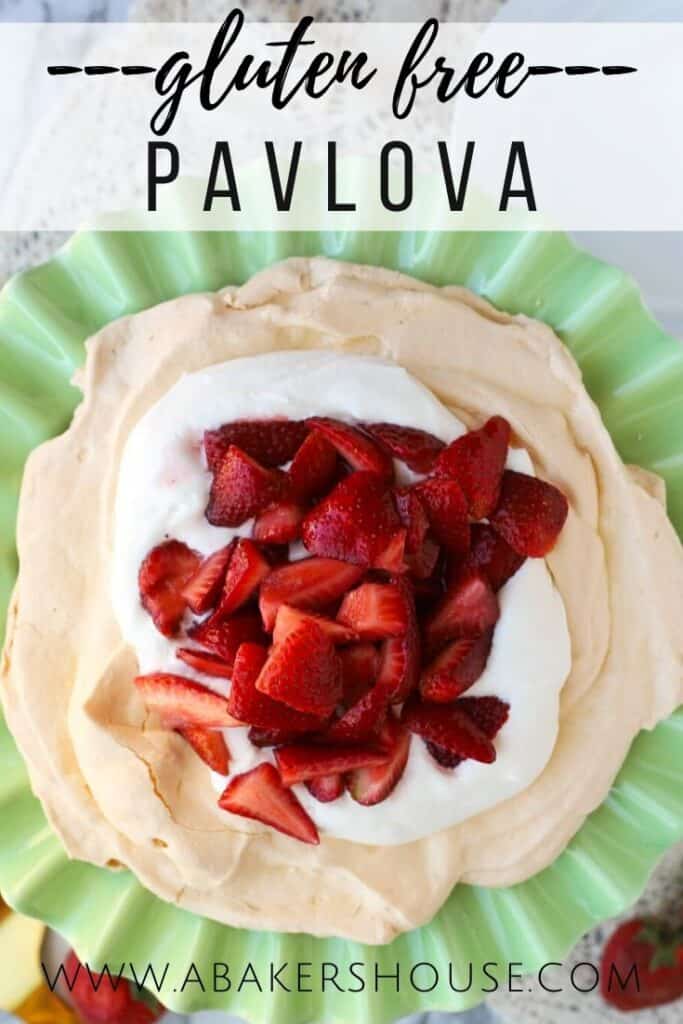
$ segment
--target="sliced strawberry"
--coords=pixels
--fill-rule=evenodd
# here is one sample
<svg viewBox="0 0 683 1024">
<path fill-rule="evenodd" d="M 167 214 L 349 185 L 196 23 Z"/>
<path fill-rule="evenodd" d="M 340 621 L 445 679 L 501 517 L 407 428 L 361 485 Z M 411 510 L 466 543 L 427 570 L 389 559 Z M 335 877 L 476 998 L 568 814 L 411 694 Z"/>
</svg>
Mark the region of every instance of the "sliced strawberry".
<svg viewBox="0 0 683 1024">
<path fill-rule="evenodd" d="M 206 612 L 215 605 L 222 588 L 228 566 L 236 541 L 231 543 L 207 557 L 201 564 L 183 589 L 183 596 L 187 605 L 194 613 L 199 615 Z"/>
<path fill-rule="evenodd" d="M 195 626 L 188 632 L 191 639 L 217 656 L 231 668 L 239 646 L 244 642 L 267 643 L 259 614 L 255 611 L 243 611 L 227 619 L 214 616 Z"/>
<path fill-rule="evenodd" d="M 185 544 L 176 540 L 169 540 L 150 551 L 143 561 L 139 571 L 138 580 L 141 603 L 151 616 L 157 629 L 166 636 L 172 636 L 178 629 L 187 605 L 183 592 L 185 587 L 196 571 L 200 563 L 200 556 Z"/>
<path fill-rule="evenodd" d="M 292 501 L 281 501 L 267 508 L 257 516 L 253 526 L 252 535 L 259 542 L 271 544 L 288 544 L 299 538 L 301 526 L 305 511 L 300 505 Z"/>
<path fill-rule="evenodd" d="M 462 558 L 468 551 L 470 540 L 470 531 L 467 504 L 464 494 L 458 483 L 453 480 L 444 478 L 431 478 L 419 484 L 416 488 L 426 510 L 435 539 L 446 548 L 449 553 Z"/>
<path fill-rule="evenodd" d="M 403 635 L 386 639 L 381 647 L 377 685 L 388 694 L 392 703 L 401 703 L 417 686 L 420 669 L 420 640 L 412 588 L 404 578 L 397 578 L 395 583 L 401 593 L 406 615 L 407 627 Z"/>
<path fill-rule="evenodd" d="M 479 637 L 464 637 L 449 644 L 423 672 L 419 683 L 420 693 L 425 701 L 437 703 L 450 703 L 459 697 L 477 681 L 485 669 L 491 647 L 493 631 L 489 629 Z"/>
<path fill-rule="evenodd" d="M 455 754 L 443 747 L 431 741 L 425 741 L 425 744 L 430 754 L 441 767 L 452 769 L 458 766 L 464 759 L 460 755 Z"/>
<path fill-rule="evenodd" d="M 326 717 L 334 711 L 342 696 L 342 684 L 341 665 L 332 642 L 321 627 L 312 620 L 302 624 L 286 636 L 284 640 L 273 648 L 256 682 L 257 689 L 275 700 L 283 702 L 298 711 Z"/>
<path fill-rule="evenodd" d="M 206 764 L 214 771 L 222 775 L 228 775 L 230 758 L 227 745 L 221 732 L 197 726 L 190 726 L 178 730 L 180 734 Z"/>
<path fill-rule="evenodd" d="M 131 983 L 125 979 L 119 979 L 111 973 L 98 974 L 82 965 L 74 951 L 69 951 L 64 967 L 64 975 L 72 982 L 69 986 L 70 996 L 79 1019 L 89 1023 L 117 1021 L 123 1020 L 133 1005 L 133 996 L 131 990 Z M 61 1011 L 47 1011 L 38 1013 L 44 1020 L 55 1019 L 61 1015 Z"/>
<path fill-rule="evenodd" d="M 401 526 L 390 492 L 384 479 L 374 472 L 356 472 L 343 479 L 304 519 L 301 532 L 304 545 L 314 555 L 338 559 L 366 567 L 376 565 Z"/>
<path fill-rule="evenodd" d="M 206 515 L 207 520 L 214 526 L 237 527 L 283 497 L 287 481 L 285 475 L 278 471 L 265 468 L 236 446 L 230 446 L 225 455 L 219 462 L 214 473 Z"/>
<path fill-rule="evenodd" d="M 396 458 L 402 461 L 412 470 L 417 473 L 429 473 L 432 469 L 437 455 L 444 447 L 444 443 L 433 435 L 423 430 L 386 423 L 378 423 L 365 426 L 365 430 L 373 437 Z"/>
<path fill-rule="evenodd" d="M 316 827 L 291 790 L 284 786 L 276 769 L 272 764 L 266 762 L 247 772 L 232 778 L 219 800 L 219 806 L 230 813 L 256 820 L 305 843 L 317 845 L 320 840 Z"/>
<path fill-rule="evenodd" d="M 510 425 L 503 417 L 493 416 L 480 429 L 471 431 L 457 439 L 440 454 L 436 462 L 435 471 L 437 475 L 455 479 L 464 492 L 472 519 L 480 519 L 488 517 L 497 505 L 510 437 Z"/>
<path fill-rule="evenodd" d="M 307 421 L 309 428 L 320 431 L 334 447 L 342 458 L 355 470 L 374 472 L 388 480 L 393 479 L 394 471 L 391 456 L 360 429 L 334 419 L 319 417 L 313 417 Z"/>
<path fill-rule="evenodd" d="M 433 573 L 441 550 L 430 534 L 430 524 L 424 504 L 415 487 L 395 489 L 394 498 L 400 519 L 407 529 L 405 548 L 405 560 L 408 568 L 417 579 L 426 579 Z"/>
<path fill-rule="evenodd" d="M 157 712 L 166 728 L 177 729 L 192 726 L 200 726 L 208 728 L 229 728 L 244 724 L 229 713 L 227 700 L 207 688 L 184 677 L 166 673 L 156 673 L 137 677 L 134 681 L 142 696 L 148 709 Z"/>
<path fill-rule="evenodd" d="M 468 715 L 455 704 L 447 705 L 423 704 L 413 698 L 403 706 L 402 719 L 406 727 L 426 740 L 433 742 L 457 755 L 484 763 L 493 763 L 496 758 L 496 752 L 492 743 Z"/>
<path fill-rule="evenodd" d="M 400 528 L 393 535 L 382 552 L 378 554 L 373 563 L 374 568 L 381 569 L 392 574 L 398 574 L 408 571 L 408 566 L 405 556 L 405 550 L 407 534 L 407 528 Z"/>
<path fill-rule="evenodd" d="M 486 735 L 489 740 L 493 740 L 509 718 L 509 705 L 494 696 L 473 697 L 469 696 L 459 700 L 456 706 L 469 717 L 482 732 Z"/>
<path fill-rule="evenodd" d="M 409 606 L 403 590 L 395 583 L 365 583 L 356 589 L 349 592 L 344 599 L 337 616 L 338 621 L 352 630 L 363 640 L 376 640 L 405 634 L 408 624 Z"/>
<path fill-rule="evenodd" d="M 431 657 L 449 641 L 467 636 L 477 636 L 494 626 L 499 616 L 499 607 L 497 599 L 486 577 L 476 571 L 472 571 L 461 575 L 449 589 L 425 623 L 424 634 L 427 656 Z"/>
<path fill-rule="evenodd" d="M 374 686 L 379 670 L 380 660 L 378 650 L 370 643 L 359 643 L 340 650 L 339 654 L 342 666 L 343 692 L 343 703 L 348 709 L 352 706 Z"/>
<path fill-rule="evenodd" d="M 313 430 L 304 441 L 294 457 L 288 473 L 292 494 L 298 502 L 305 504 L 325 494 L 332 486 L 336 479 L 338 468 L 338 458 L 336 449 L 320 432 Z"/>
<path fill-rule="evenodd" d="M 358 582 L 364 573 L 363 569 L 337 560 L 324 558 L 308 558 L 289 564 L 273 570 L 261 585 L 259 605 L 264 625 L 268 631 L 272 631 L 278 607 L 284 603 L 307 610 L 323 610 L 340 599 L 348 589 Z"/>
<path fill-rule="evenodd" d="M 206 431 L 204 435 L 204 446 L 209 469 L 213 474 L 231 446 L 236 446 L 265 467 L 272 468 L 282 465 L 290 461 L 305 440 L 308 429 L 302 421 L 274 420 L 242 420 L 227 424 L 215 430 Z"/>
<path fill-rule="evenodd" d="M 220 619 L 231 615 L 254 595 L 259 586 L 271 571 L 271 567 L 257 546 L 251 540 L 242 538 L 238 540 L 229 565 L 225 580 L 223 592 L 216 614 Z"/>
<path fill-rule="evenodd" d="M 387 719 L 380 737 L 386 759 L 383 764 L 359 768 L 350 774 L 347 781 L 350 794 L 355 801 L 368 807 L 380 803 L 391 794 L 402 777 L 408 760 L 410 745 L 410 733 L 391 714 Z"/>
<path fill-rule="evenodd" d="M 231 712 L 236 718 L 261 730 L 273 731 L 283 737 L 276 742 L 282 742 L 290 735 L 298 735 L 319 729 L 321 725 L 321 718 L 300 713 L 260 692 L 256 687 L 256 681 L 267 659 L 267 651 L 259 645 L 245 642 L 238 650 L 234 665 L 231 690 L 228 700 L 228 706 Z"/>
<path fill-rule="evenodd" d="M 304 733 L 279 729 L 266 729 L 254 726 L 249 729 L 248 738 L 253 745 L 258 748 L 265 748 L 285 745 L 298 742 L 302 739 Z M 319 729 L 320 725 L 320 720 L 316 719 L 315 730 Z"/>
<path fill-rule="evenodd" d="M 227 678 L 231 678 L 232 666 L 221 658 L 214 654 L 190 648 L 181 648 L 176 651 L 177 657 L 185 663 L 199 672 L 216 677 Z"/>
<path fill-rule="evenodd" d="M 357 768 L 374 766 L 385 763 L 387 755 L 376 747 L 325 746 L 301 743 L 278 748 L 275 752 L 275 757 L 284 785 L 289 786 L 318 777 L 347 772 Z"/>
<path fill-rule="evenodd" d="M 525 561 L 524 556 L 520 555 L 487 523 L 474 523 L 471 528 L 471 547 L 464 565 L 466 571 L 470 569 L 478 570 L 486 575 L 494 591 L 498 591 L 517 571 Z"/>
<path fill-rule="evenodd" d="M 371 740 L 376 736 L 386 717 L 389 701 L 387 694 L 381 687 L 376 685 L 363 696 L 337 720 L 332 723 L 324 733 L 322 738 L 324 742 L 345 744 L 350 743 L 363 743 Z"/>
<path fill-rule="evenodd" d="M 359 639 L 358 635 L 351 629 L 337 622 L 293 607 L 285 604 L 278 608 L 273 635 L 273 643 L 277 644 L 282 642 L 288 634 L 292 632 L 304 623 L 310 621 L 315 622 L 327 635 L 333 643 L 338 644 L 354 643 Z"/>
<path fill-rule="evenodd" d="M 320 802 L 325 803 L 333 802 L 343 794 L 345 790 L 345 779 L 343 774 L 335 774 L 327 776 L 322 776 L 308 780 L 305 784 L 310 793 Z"/>
<path fill-rule="evenodd" d="M 552 485 L 526 474 L 506 470 L 503 476 L 499 502 L 490 519 L 491 525 L 518 554 L 528 557 L 544 557 L 554 546 L 568 516 L 568 502 L 563 493 Z"/>
</svg>

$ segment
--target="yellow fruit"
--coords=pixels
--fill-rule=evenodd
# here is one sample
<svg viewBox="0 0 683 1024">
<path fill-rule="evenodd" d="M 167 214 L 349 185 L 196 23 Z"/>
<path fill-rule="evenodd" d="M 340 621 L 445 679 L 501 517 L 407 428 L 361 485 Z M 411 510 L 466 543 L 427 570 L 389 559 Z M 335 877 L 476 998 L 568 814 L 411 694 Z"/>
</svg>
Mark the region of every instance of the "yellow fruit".
<svg viewBox="0 0 683 1024">
<path fill-rule="evenodd" d="M 41 923 L 15 913 L 9 912 L 0 917 L 0 965 L 5 965 L 0 972 L 0 1009 L 13 1011 L 37 989 L 45 983 L 40 966 L 40 953 L 45 929 Z"/>
</svg>

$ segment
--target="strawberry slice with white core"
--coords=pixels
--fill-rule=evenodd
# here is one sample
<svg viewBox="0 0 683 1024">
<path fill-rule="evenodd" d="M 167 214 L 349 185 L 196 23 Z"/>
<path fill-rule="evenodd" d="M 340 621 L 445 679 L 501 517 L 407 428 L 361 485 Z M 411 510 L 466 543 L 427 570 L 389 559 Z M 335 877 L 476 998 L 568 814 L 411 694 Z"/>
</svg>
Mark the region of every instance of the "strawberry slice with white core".
<svg viewBox="0 0 683 1024">
<path fill-rule="evenodd" d="M 179 648 L 176 653 L 178 658 L 196 671 L 208 675 L 227 679 L 231 679 L 232 666 L 216 655 L 191 648 Z"/>
<path fill-rule="evenodd" d="M 284 603 L 306 610 L 323 610 L 335 603 L 365 574 L 363 569 L 334 559 L 320 558 L 308 558 L 278 568 L 272 571 L 261 585 L 259 605 L 264 625 L 267 631 L 272 631 L 278 608 Z"/>
<path fill-rule="evenodd" d="M 215 606 L 222 589 L 228 567 L 236 541 L 233 541 L 225 547 L 208 556 L 201 564 L 183 589 L 183 596 L 187 605 L 195 614 L 200 615 L 205 613 Z"/>
<path fill-rule="evenodd" d="M 357 768 L 374 766 L 382 764 L 387 760 L 387 754 L 375 746 L 326 746 L 309 743 L 304 743 L 276 748 L 275 756 L 283 784 L 289 786 L 322 776 L 348 772 Z"/>
<path fill-rule="evenodd" d="M 456 481 L 444 478 L 431 478 L 417 485 L 416 489 L 426 511 L 435 538 L 453 556 L 464 557 L 469 549 L 470 539 L 470 531 L 467 502 L 462 490 Z"/>
<path fill-rule="evenodd" d="M 389 697 L 392 703 L 401 703 L 417 687 L 420 671 L 420 639 L 412 587 L 404 577 L 399 577 L 394 581 L 401 594 L 405 610 L 407 626 L 403 635 L 386 639 L 381 647 L 377 684 Z"/>
<path fill-rule="evenodd" d="M 248 539 L 239 539 L 236 545 L 226 574 L 223 592 L 217 611 L 217 616 L 225 618 L 231 615 L 245 604 L 256 592 L 261 583 L 271 571 L 271 567 L 257 546 Z"/>
<path fill-rule="evenodd" d="M 179 733 L 205 763 L 215 772 L 222 775 L 228 775 L 230 759 L 228 747 L 221 732 L 197 726 L 189 726 L 178 730 Z"/>
<path fill-rule="evenodd" d="M 437 703 L 449 703 L 457 699 L 477 681 L 485 669 L 492 643 L 493 630 L 489 629 L 479 637 L 466 637 L 455 641 L 446 647 L 423 672 L 420 680 L 419 689 L 424 700 Z"/>
<path fill-rule="evenodd" d="M 280 606 L 277 613 L 273 634 L 273 643 L 277 645 L 284 640 L 286 636 L 303 624 L 311 621 L 317 624 L 335 644 L 345 644 L 357 642 L 359 638 L 357 633 L 343 624 L 293 607 L 285 604 Z"/>
<path fill-rule="evenodd" d="M 151 550 L 142 562 L 138 576 L 139 591 L 142 605 L 150 615 L 157 629 L 166 636 L 172 636 L 177 632 L 187 606 L 184 589 L 199 567 L 201 557 L 185 544 L 176 540 L 169 540 Z"/>
<path fill-rule="evenodd" d="M 255 610 L 240 612 L 226 619 L 214 616 L 193 627 L 188 634 L 193 641 L 215 655 L 231 669 L 237 652 L 243 642 L 252 642 L 266 644 L 267 640 L 264 632 L 259 614 Z"/>
<path fill-rule="evenodd" d="M 394 542 L 401 525 L 390 491 L 384 479 L 375 472 L 356 472 L 343 479 L 331 492 L 308 513 L 303 522 L 301 532 L 303 543 L 309 552 L 320 557 L 329 557 L 368 567 L 378 565 L 386 556 L 387 548 Z"/>
<path fill-rule="evenodd" d="M 330 725 L 324 735 L 324 741 L 331 743 L 360 743 L 369 742 L 375 737 L 385 720 L 389 704 L 389 698 L 380 686 L 375 686 L 363 696 L 337 720 Z"/>
<path fill-rule="evenodd" d="M 313 417 L 307 421 L 309 428 L 319 431 L 333 446 L 344 460 L 355 470 L 375 472 L 387 480 L 392 480 L 394 471 L 392 458 L 385 450 L 360 429 L 334 419 L 322 417 Z"/>
<path fill-rule="evenodd" d="M 407 534 L 407 529 L 401 528 L 394 533 L 384 549 L 375 558 L 373 562 L 373 568 L 380 569 L 393 574 L 399 574 L 407 571 L 409 567 L 406 558 L 405 553 Z"/>
<path fill-rule="evenodd" d="M 433 656 L 449 641 L 463 637 L 480 635 L 494 626 L 499 616 L 499 608 L 498 601 L 487 579 L 480 572 L 469 572 L 462 575 L 448 590 L 433 612 L 426 621 L 424 628 L 425 645 L 428 656 Z"/>
<path fill-rule="evenodd" d="M 410 469 L 417 473 L 426 474 L 432 470 L 437 456 L 441 450 L 445 447 L 444 443 L 433 435 L 420 429 L 396 425 L 388 423 L 377 423 L 365 425 L 365 430 L 374 438 L 394 457 L 405 463 Z"/>
<path fill-rule="evenodd" d="M 208 505 L 205 513 L 209 524 L 222 527 L 237 527 L 284 497 L 287 480 L 285 475 L 279 471 L 265 468 L 236 446 L 230 446 L 214 472 Z"/>
<path fill-rule="evenodd" d="M 471 431 L 454 441 L 438 457 L 435 467 L 435 475 L 450 477 L 458 482 L 467 499 L 470 514 L 474 520 L 489 517 L 498 502 L 510 437 L 510 425 L 503 417 L 493 416 L 480 429 Z"/>
<path fill-rule="evenodd" d="M 292 501 L 282 501 L 269 507 L 259 514 L 254 523 L 252 531 L 252 535 L 256 541 L 269 544 L 288 544 L 298 539 L 300 535 L 302 521 L 306 512 L 301 506 Z"/>
<path fill-rule="evenodd" d="M 323 629 L 313 621 L 307 621 L 287 635 L 284 640 L 273 648 L 256 682 L 257 690 L 299 711 L 325 717 L 334 711 L 342 696 L 342 682 L 341 665 L 333 644 Z"/>
<path fill-rule="evenodd" d="M 376 640 L 404 634 L 408 626 L 409 607 L 402 589 L 396 583 L 365 583 L 356 589 L 348 593 L 343 601 L 337 616 L 337 621 L 350 628 L 363 640 Z"/>
<path fill-rule="evenodd" d="M 234 777 L 229 783 L 219 800 L 219 806 L 224 810 L 236 815 L 256 820 L 298 840 L 313 845 L 319 845 L 319 837 L 315 825 L 290 789 L 284 786 L 276 769 L 271 763 L 263 763 L 250 771 Z"/>
<path fill-rule="evenodd" d="M 404 705 L 402 713 L 402 721 L 409 730 L 463 758 L 470 758 L 482 763 L 493 763 L 496 759 L 495 747 L 485 734 L 457 704 L 441 705 L 421 703 L 413 698 Z"/>
<path fill-rule="evenodd" d="M 285 742 L 288 736 L 316 731 L 321 728 L 321 719 L 315 716 L 304 714 L 268 697 L 256 688 L 256 682 L 267 659 L 267 651 L 257 644 L 245 643 L 240 648 L 234 661 L 231 690 L 228 700 L 228 707 L 232 715 L 241 721 L 259 729 L 277 733 L 281 738 L 276 742 Z"/>
<path fill-rule="evenodd" d="M 457 708 L 469 717 L 491 742 L 493 741 L 509 717 L 509 705 L 493 695 L 483 697 L 465 697 L 457 701 Z M 451 769 L 457 767 L 464 758 L 430 741 L 425 741 L 427 748 L 432 756 L 440 766 Z"/>
<path fill-rule="evenodd" d="M 291 492 L 298 502 L 305 504 L 323 496 L 334 484 L 339 468 L 337 452 L 333 445 L 318 431 L 312 430 L 297 452 L 288 471 Z"/>
<path fill-rule="evenodd" d="M 154 673 L 136 677 L 134 681 L 143 698 L 148 709 L 157 712 L 166 728 L 177 729 L 192 726 L 202 726 L 208 728 L 230 728 L 244 724 L 232 716 L 229 712 L 226 698 L 187 678 L 167 673 Z"/>
<path fill-rule="evenodd" d="M 291 460 L 305 440 L 308 430 L 304 422 L 299 421 L 271 419 L 272 420 L 240 420 L 224 425 L 216 430 L 207 430 L 204 435 L 204 447 L 209 469 L 213 474 L 230 447 L 234 445 L 265 467 L 274 468 L 283 465 Z"/>
<path fill-rule="evenodd" d="M 333 802 L 341 797 L 345 790 L 345 779 L 343 774 L 335 774 L 328 776 L 321 776 L 314 779 L 308 780 L 305 784 L 310 793 L 320 802 L 325 803 Z"/>
<path fill-rule="evenodd" d="M 499 503 L 490 517 L 490 524 L 519 555 L 530 557 L 543 557 L 550 552 L 555 545 L 568 515 L 568 502 L 563 493 L 553 485 L 526 474 L 506 470 L 503 475 Z"/>
<path fill-rule="evenodd" d="M 351 772 L 347 779 L 348 789 L 353 799 L 358 803 L 365 806 L 373 806 L 385 800 L 394 790 L 403 775 L 408 759 L 410 747 L 410 733 L 392 714 L 388 717 L 380 735 L 380 742 L 385 753 L 385 760 L 383 764 L 363 767 Z"/>
</svg>

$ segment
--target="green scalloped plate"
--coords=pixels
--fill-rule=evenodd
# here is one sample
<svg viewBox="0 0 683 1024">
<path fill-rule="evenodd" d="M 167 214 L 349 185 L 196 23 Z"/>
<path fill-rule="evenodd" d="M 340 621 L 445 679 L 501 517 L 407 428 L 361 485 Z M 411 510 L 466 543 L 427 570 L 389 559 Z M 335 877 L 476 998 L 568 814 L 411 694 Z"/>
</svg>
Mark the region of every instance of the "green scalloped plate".
<svg viewBox="0 0 683 1024">
<path fill-rule="evenodd" d="M 129 872 L 116 873 L 68 860 L 31 791 L 25 768 L 4 725 L 0 727 L 0 821 L 0 888 L 10 905 L 59 929 L 90 964 L 170 965 L 160 999 L 174 1010 L 224 1009 L 255 1022 L 359 1021 L 380 1024 L 418 1010 L 463 1010 L 485 997 L 477 980 L 466 992 L 469 964 L 498 963 L 491 973 L 503 979 L 511 961 L 531 972 L 547 961 L 560 960 L 579 936 L 599 920 L 618 914 L 636 899 L 661 852 L 683 837 L 683 790 L 677 768 L 683 753 L 683 708 L 636 741 L 608 798 L 588 819 L 566 851 L 546 870 L 517 887 L 495 890 L 459 885 L 430 924 L 377 949 L 343 941 L 232 929 L 195 916 L 150 895 Z M 0 430 L 5 441 L 0 462 L 0 592 L 4 609 L 15 576 L 14 521 L 23 463 L 30 449 L 66 427 L 79 395 L 67 382 L 83 357 L 83 341 L 109 321 L 179 295 L 241 282 L 271 262 L 290 256 L 319 254 L 398 269 L 436 284 L 463 283 L 509 312 L 522 312 L 550 323 L 573 352 L 623 459 L 657 471 L 667 480 L 669 513 L 680 535 L 683 530 L 683 347 L 660 328 L 644 309 L 636 286 L 625 274 L 584 254 L 558 233 L 261 233 L 88 233 L 77 234 L 51 262 L 12 279 L 0 295 L 0 349 L 3 355 Z M 307 962 L 315 979 L 323 962 L 335 963 L 350 986 L 359 987 L 345 971 L 353 961 L 367 964 L 369 985 L 356 993 L 311 983 L 312 993 L 236 984 L 244 966 Z M 213 962 L 230 964 L 231 991 L 211 992 Z M 402 967 L 401 991 L 389 979 L 374 992 L 374 965 L 385 974 Z M 426 967 L 409 977 L 410 966 L 425 960 L 441 966 L 438 985 Z M 194 962 L 207 988 L 183 979 Z M 447 964 L 454 964 L 451 986 Z"/>
</svg>

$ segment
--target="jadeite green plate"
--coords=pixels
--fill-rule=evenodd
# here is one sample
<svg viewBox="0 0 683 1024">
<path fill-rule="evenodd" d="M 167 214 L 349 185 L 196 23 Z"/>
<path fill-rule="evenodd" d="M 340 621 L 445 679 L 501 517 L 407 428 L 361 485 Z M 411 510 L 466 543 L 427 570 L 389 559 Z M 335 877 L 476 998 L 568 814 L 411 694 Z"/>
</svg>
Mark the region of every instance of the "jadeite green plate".
<svg viewBox="0 0 683 1024">
<path fill-rule="evenodd" d="M 511 961 L 531 972 L 545 962 L 560 960 L 575 940 L 595 922 L 622 912 L 639 894 L 659 854 L 683 836 L 683 790 L 678 769 L 683 753 L 682 709 L 655 730 L 638 737 L 611 793 L 553 865 L 524 884 L 498 891 L 459 885 L 430 925 L 379 948 L 333 940 L 236 930 L 196 917 L 150 895 L 129 872 L 116 873 L 67 859 L 30 790 L 26 771 L 6 729 L 0 729 L 0 820 L 0 887 L 9 904 L 58 928 L 92 966 L 171 964 L 160 998 L 180 1012 L 220 1007 L 255 1022 L 384 1022 L 418 1010 L 467 1008 L 484 998 L 476 981 L 471 991 L 456 993 L 449 985 L 447 964 L 453 962 L 455 984 L 466 989 L 469 963 L 497 962 L 502 980 Z M 396 268 L 437 284 L 463 283 L 509 312 L 530 314 L 551 324 L 573 352 L 623 458 L 661 473 L 668 485 L 669 513 L 680 534 L 683 529 L 683 346 L 663 332 L 643 308 L 636 286 L 622 273 L 585 255 L 560 234 L 286 234 L 84 234 L 77 235 L 52 261 L 12 280 L 0 295 L 1 409 L 0 530 L 3 608 L 15 576 L 14 519 L 23 463 L 30 449 L 66 427 L 79 395 L 67 382 L 83 357 L 83 341 L 109 321 L 181 294 L 241 282 L 266 265 L 289 256 L 317 254 Z M 322 960 L 338 964 L 343 980 L 346 965 L 359 961 L 388 974 L 402 965 L 401 992 L 389 980 L 376 995 L 373 984 L 360 993 L 315 990 L 315 994 L 260 991 L 254 982 L 237 991 L 235 983 L 248 961 L 256 966 L 310 961 L 313 978 Z M 424 960 L 438 965 L 442 979 L 432 991 L 418 992 L 409 985 L 409 967 Z M 233 989 L 226 993 L 211 992 L 213 962 L 230 963 Z M 182 983 L 191 962 L 197 965 L 207 988 Z M 432 973 L 422 968 L 413 977 L 420 989 L 432 987 Z"/>
</svg>

